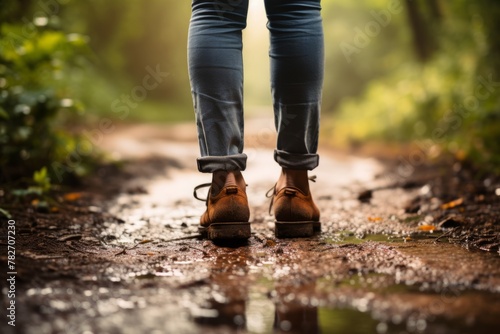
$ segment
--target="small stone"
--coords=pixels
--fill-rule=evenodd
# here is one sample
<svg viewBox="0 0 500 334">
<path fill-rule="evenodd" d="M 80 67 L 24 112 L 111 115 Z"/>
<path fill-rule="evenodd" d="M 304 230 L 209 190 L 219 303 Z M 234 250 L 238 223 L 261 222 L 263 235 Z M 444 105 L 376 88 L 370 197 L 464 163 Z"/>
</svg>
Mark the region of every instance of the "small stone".
<svg viewBox="0 0 500 334">
<path fill-rule="evenodd" d="M 373 191 L 371 190 L 364 190 L 366 191 L 362 191 L 358 196 L 358 200 L 363 203 L 369 203 L 373 195 Z"/>
</svg>

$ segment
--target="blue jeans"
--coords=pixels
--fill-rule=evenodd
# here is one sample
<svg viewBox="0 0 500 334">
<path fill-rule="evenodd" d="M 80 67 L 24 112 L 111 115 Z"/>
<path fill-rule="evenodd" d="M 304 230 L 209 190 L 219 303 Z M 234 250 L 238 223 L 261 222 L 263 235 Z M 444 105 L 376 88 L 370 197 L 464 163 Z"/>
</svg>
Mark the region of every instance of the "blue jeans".
<svg viewBox="0 0 500 334">
<path fill-rule="evenodd" d="M 245 170 L 247 157 L 243 152 L 243 86 L 242 31 L 245 27 L 248 8 L 248 0 L 193 0 L 188 42 L 188 59 L 190 80 L 197 125 L 201 157 L 197 159 L 199 171 L 208 173 L 220 170 Z M 278 133 L 274 157 L 277 163 L 284 168 L 308 170 L 314 169 L 319 164 L 319 157 L 317 153 L 321 96 L 324 66 L 324 47 L 320 0 L 265 0 L 270 36 L 271 86 L 273 101 L 275 125 Z"/>
</svg>

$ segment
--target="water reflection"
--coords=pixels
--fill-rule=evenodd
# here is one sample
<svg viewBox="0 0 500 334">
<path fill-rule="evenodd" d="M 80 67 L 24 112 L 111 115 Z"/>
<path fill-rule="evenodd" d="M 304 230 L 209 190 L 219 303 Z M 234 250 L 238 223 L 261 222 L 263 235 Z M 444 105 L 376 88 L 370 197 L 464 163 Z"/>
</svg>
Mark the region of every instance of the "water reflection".
<svg viewBox="0 0 500 334">
<path fill-rule="evenodd" d="M 318 307 L 312 306 L 305 306 L 300 303 L 294 302 L 296 303 L 281 303 L 276 305 L 273 327 L 275 333 L 320 333 L 318 311 Z"/>
<path fill-rule="evenodd" d="M 210 268 L 210 283 L 208 298 L 196 309 L 191 311 L 193 321 L 203 327 L 218 327 L 221 331 L 223 327 L 231 330 L 255 333 L 320 333 L 318 318 L 318 307 L 302 303 L 295 300 L 289 300 L 289 296 L 298 294 L 297 288 L 286 286 L 265 286 L 265 283 L 249 285 L 246 278 L 250 270 L 248 265 L 251 255 L 248 247 L 240 247 L 230 248 L 222 248 Z M 265 293 L 274 288 L 278 292 L 274 301 Z M 308 290 L 314 287 L 308 286 Z"/>
<path fill-rule="evenodd" d="M 194 322 L 202 326 L 219 327 L 226 327 L 235 330 L 247 331 L 253 333 L 309 333 L 313 334 L 321 332 L 319 324 L 318 307 L 309 306 L 305 306 L 300 303 L 279 303 L 274 305 L 274 314 L 265 314 L 269 306 L 249 313 L 248 304 L 253 302 L 249 300 L 234 299 L 223 303 L 211 299 L 204 304 L 203 308 L 193 312 L 193 318 Z M 272 305 L 272 301 L 268 299 L 267 304 Z"/>
<path fill-rule="evenodd" d="M 209 298 L 202 304 L 200 309 L 192 311 L 193 320 L 198 324 L 204 326 L 223 326 L 235 329 L 246 329 L 246 302 L 248 299 L 248 286 L 238 278 L 247 276 L 249 270 L 247 264 L 249 255 L 249 248 L 230 244 L 218 249 L 219 253 L 210 268 L 210 280 L 211 284 L 210 289 Z"/>
<path fill-rule="evenodd" d="M 224 303 L 217 302 L 214 299 L 207 301 L 203 308 L 193 312 L 193 319 L 198 325 L 215 326 L 226 326 L 235 329 L 246 329 L 245 300 L 234 300 Z"/>
</svg>

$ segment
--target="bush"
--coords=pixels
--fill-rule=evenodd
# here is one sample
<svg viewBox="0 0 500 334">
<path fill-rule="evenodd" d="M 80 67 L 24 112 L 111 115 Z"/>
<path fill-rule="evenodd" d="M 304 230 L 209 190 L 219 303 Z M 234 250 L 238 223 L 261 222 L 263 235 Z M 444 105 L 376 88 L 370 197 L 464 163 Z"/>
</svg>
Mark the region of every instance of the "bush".
<svg viewBox="0 0 500 334">
<path fill-rule="evenodd" d="M 492 26 L 485 24 L 485 15 L 479 17 L 474 6 L 461 3 L 447 5 L 448 14 L 444 19 L 438 31 L 437 43 L 440 47 L 428 61 L 424 62 L 407 59 L 385 75 L 369 83 L 365 92 L 361 97 L 353 97 L 344 100 L 330 121 L 328 135 L 335 144 L 349 144 L 370 141 L 407 143 L 412 142 L 426 153 L 443 151 L 451 153 L 460 159 L 467 158 L 486 169 L 500 171 L 500 78 L 496 63 L 497 58 L 492 58 L 492 48 L 495 44 L 491 36 Z M 389 52 L 398 52 L 395 48 Z M 375 62 L 371 66 L 378 66 Z"/>
<path fill-rule="evenodd" d="M 71 97 L 67 87 L 68 78 L 71 74 L 71 69 L 78 67 L 79 61 L 86 51 L 86 42 L 84 36 L 66 33 L 58 29 L 56 17 L 49 18 L 37 17 L 32 22 L 18 23 L 3 23 L 0 27 L 0 36 L 2 43 L 0 50 L 0 163 L 1 173 L 0 177 L 3 182 L 17 180 L 30 175 L 35 171 L 56 161 L 60 161 L 77 149 L 79 144 L 78 138 L 62 131 L 60 114 L 77 114 L 84 109 L 79 101 Z M 85 163 L 71 171 L 77 174 L 82 172 Z"/>
</svg>

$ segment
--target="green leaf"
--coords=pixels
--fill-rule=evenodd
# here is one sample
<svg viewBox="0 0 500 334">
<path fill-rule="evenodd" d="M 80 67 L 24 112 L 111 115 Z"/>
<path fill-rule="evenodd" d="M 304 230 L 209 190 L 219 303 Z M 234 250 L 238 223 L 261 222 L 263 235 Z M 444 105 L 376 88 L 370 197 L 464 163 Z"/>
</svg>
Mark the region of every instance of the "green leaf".
<svg viewBox="0 0 500 334">
<path fill-rule="evenodd" d="M 51 31 L 47 31 L 42 34 L 38 40 L 38 45 L 39 51 L 43 51 L 49 53 L 53 52 L 60 45 L 65 41 L 65 36 L 63 33 L 59 32 Z"/>
<path fill-rule="evenodd" d="M 43 192 L 41 188 L 37 187 L 30 187 L 27 189 L 16 189 L 11 191 L 12 195 L 20 197 L 24 197 L 30 195 L 37 195 L 41 196 Z"/>
<path fill-rule="evenodd" d="M 0 106 L 0 118 L 7 119 L 5 120 L 9 119 L 9 115 L 8 114 L 5 110 L 5 109 Z"/>
<path fill-rule="evenodd" d="M 0 208 L 0 214 L 6 217 L 7 219 L 11 219 L 12 217 L 11 215 L 7 210 Z"/>
<path fill-rule="evenodd" d="M 43 192 L 50 190 L 51 186 L 51 181 L 49 176 L 48 175 L 47 169 L 48 168 L 44 167 L 38 171 L 35 171 L 33 176 L 33 180 L 35 183 L 41 190 Z"/>
<path fill-rule="evenodd" d="M 47 171 L 46 167 L 44 167 L 38 171 L 35 171 L 33 176 L 33 180 L 38 184 L 43 183 L 45 179 L 47 176 Z"/>
</svg>

